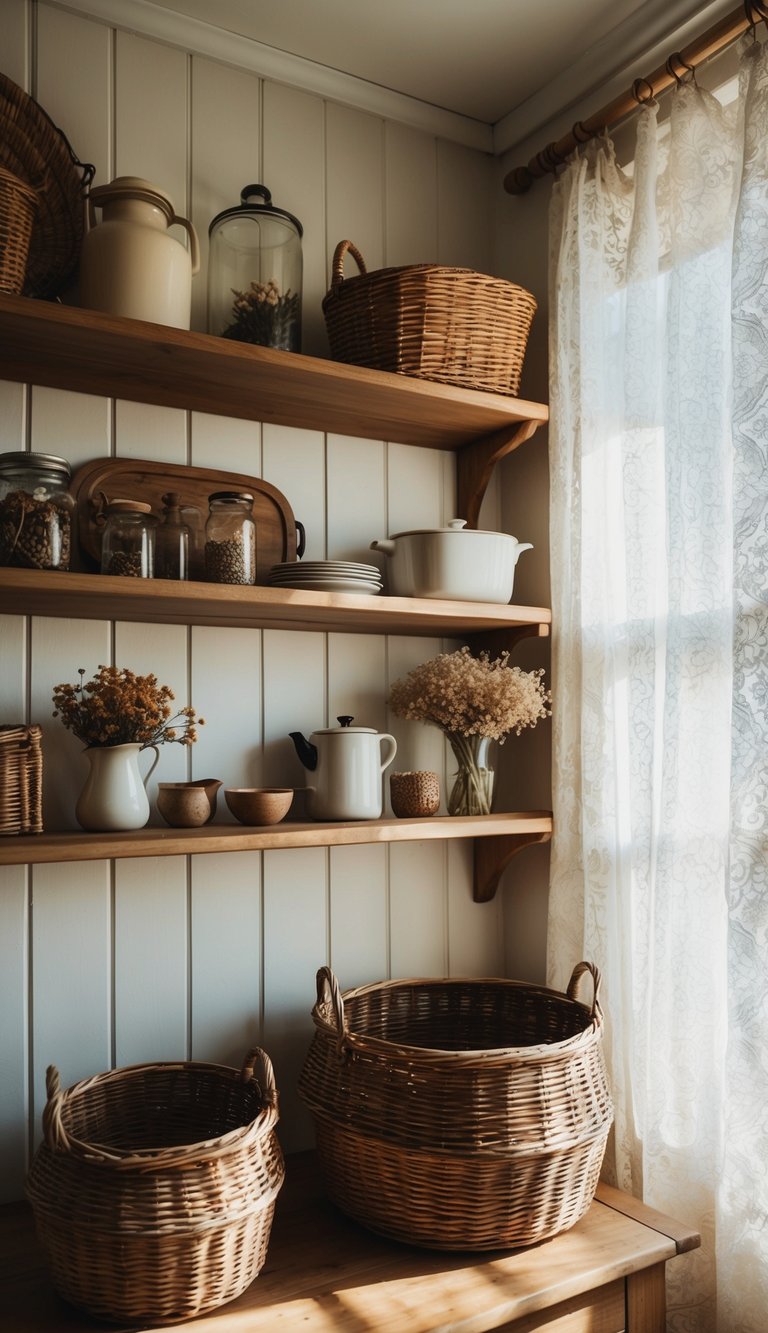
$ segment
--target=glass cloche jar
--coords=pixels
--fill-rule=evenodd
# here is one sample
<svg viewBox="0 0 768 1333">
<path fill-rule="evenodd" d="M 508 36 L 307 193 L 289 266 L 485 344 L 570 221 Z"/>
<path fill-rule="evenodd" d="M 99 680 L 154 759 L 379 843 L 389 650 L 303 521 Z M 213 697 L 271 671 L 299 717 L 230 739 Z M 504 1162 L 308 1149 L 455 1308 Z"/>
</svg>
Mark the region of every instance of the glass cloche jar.
<svg viewBox="0 0 768 1333">
<path fill-rule="evenodd" d="M 242 188 L 240 205 L 225 210 L 215 217 L 209 227 L 210 246 L 208 270 L 208 333 L 236 340 L 296 352 L 301 349 L 302 245 L 303 225 L 291 214 L 272 205 L 271 192 L 263 185 L 253 184 Z"/>
</svg>

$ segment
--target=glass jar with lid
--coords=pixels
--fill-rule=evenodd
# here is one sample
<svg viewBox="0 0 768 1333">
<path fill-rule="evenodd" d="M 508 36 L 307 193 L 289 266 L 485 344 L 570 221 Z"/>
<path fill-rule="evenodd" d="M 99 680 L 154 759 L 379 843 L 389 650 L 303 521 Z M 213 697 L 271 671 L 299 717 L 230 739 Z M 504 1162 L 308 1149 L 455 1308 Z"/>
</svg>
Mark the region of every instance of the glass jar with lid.
<svg viewBox="0 0 768 1333">
<path fill-rule="evenodd" d="M 157 521 L 151 514 L 151 507 L 148 503 L 123 499 L 114 499 L 108 503 L 102 541 L 101 574 L 145 578 L 153 578 Z"/>
<path fill-rule="evenodd" d="M 184 520 L 181 496 L 175 492 L 167 492 L 162 496 L 163 508 L 159 525 L 156 534 L 155 565 L 155 577 L 162 579 L 187 580 L 190 576 L 190 561 L 193 553 L 192 546 L 192 536 L 190 528 Z"/>
<path fill-rule="evenodd" d="M 242 188 L 240 205 L 225 210 L 215 217 L 209 227 L 210 246 L 208 268 L 208 332 L 231 339 L 296 352 L 301 349 L 302 257 L 302 225 L 293 215 L 273 205 L 270 191 L 263 185 L 253 184 Z"/>
<path fill-rule="evenodd" d="M 75 508 L 75 501 L 68 489 L 71 479 L 71 470 L 67 461 L 56 456 L 28 451 L 0 454 L 0 565 L 51 570 L 68 570 L 70 566 Z"/>
<path fill-rule="evenodd" d="M 256 584 L 256 526 L 252 511 L 253 495 L 247 492 L 221 491 L 209 495 L 209 512 L 205 532 L 205 576 L 207 581 L 232 584 Z"/>
</svg>

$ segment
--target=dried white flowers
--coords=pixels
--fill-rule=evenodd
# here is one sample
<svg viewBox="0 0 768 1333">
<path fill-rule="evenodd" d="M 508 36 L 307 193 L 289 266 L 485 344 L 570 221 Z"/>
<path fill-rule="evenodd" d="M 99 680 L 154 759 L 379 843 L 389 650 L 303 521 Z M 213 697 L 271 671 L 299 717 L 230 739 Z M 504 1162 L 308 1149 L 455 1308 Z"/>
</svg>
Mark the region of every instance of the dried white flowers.
<svg viewBox="0 0 768 1333">
<path fill-rule="evenodd" d="M 417 667 L 392 685 L 389 702 L 395 714 L 408 719 L 432 723 L 447 733 L 458 733 L 463 736 L 483 736 L 503 743 L 509 733 L 520 734 L 523 728 L 535 726 L 540 719 L 550 715 L 551 696 L 542 683 L 543 669 L 526 672 L 515 666 L 508 666 L 509 653 L 505 652 L 492 661 L 485 651 L 475 658 L 467 646 L 448 654 L 440 654 Z"/>
</svg>

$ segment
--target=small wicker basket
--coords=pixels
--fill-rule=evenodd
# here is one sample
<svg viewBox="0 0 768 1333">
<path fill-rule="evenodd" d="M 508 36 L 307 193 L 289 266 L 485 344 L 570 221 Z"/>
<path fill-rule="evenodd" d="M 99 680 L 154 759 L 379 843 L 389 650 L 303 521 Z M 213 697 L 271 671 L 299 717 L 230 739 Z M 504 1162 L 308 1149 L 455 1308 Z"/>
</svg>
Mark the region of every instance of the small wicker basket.
<svg viewBox="0 0 768 1333">
<path fill-rule="evenodd" d="M 0 835 L 36 834 L 43 832 L 42 811 L 42 732 L 39 725 L 0 726 Z"/>
<path fill-rule="evenodd" d="M 0 165 L 0 291 L 12 294 L 21 294 L 26 278 L 27 264 L 34 221 L 38 203 L 38 194 L 36 190 Z"/>
<path fill-rule="evenodd" d="M 43 1116 L 44 1139 L 33 1160 L 26 1186 L 40 1238 L 47 1252 L 55 1286 L 64 1299 L 94 1315 L 114 1320 L 180 1322 L 233 1300 L 253 1281 L 265 1262 L 276 1197 L 284 1179 L 284 1163 L 276 1135 L 277 1095 L 271 1063 L 263 1050 L 253 1050 L 240 1070 L 203 1063 L 154 1064 L 118 1069 L 86 1079 L 63 1092 L 53 1066 L 47 1072 L 48 1101 Z"/>
<path fill-rule="evenodd" d="M 329 1197 L 345 1212 L 374 1231 L 408 1243 L 439 1249 L 481 1250 L 526 1245 L 546 1239 L 574 1225 L 592 1203 L 613 1114 L 602 1055 L 602 1014 L 598 1002 L 599 972 L 588 962 L 576 966 L 566 994 L 518 982 L 493 979 L 410 980 L 385 982 L 342 993 L 328 968 L 318 972 L 318 1000 L 312 1014 L 316 1029 L 298 1087 L 314 1118 L 319 1159 Z M 583 972 L 592 973 L 595 994 L 591 1009 L 574 999 Z"/>
<path fill-rule="evenodd" d="M 513 396 L 517 395 L 530 326 L 537 305 L 531 293 L 513 283 L 466 269 L 427 264 L 383 269 L 368 273 L 361 253 L 349 239 L 338 243 L 333 257 L 331 286 L 322 303 L 333 360 L 444 383 Z M 346 280 L 343 275 L 344 260 L 348 250 L 359 265 L 360 274 Z"/>
</svg>

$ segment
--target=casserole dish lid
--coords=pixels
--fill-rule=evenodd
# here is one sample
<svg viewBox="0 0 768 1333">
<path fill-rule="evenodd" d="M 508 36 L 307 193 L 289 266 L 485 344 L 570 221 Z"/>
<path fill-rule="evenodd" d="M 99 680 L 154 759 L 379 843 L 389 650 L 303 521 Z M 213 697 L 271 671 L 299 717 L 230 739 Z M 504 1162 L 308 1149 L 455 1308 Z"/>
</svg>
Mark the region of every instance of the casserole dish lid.
<svg viewBox="0 0 768 1333">
<path fill-rule="evenodd" d="M 418 535 L 432 535 L 458 533 L 476 536 L 489 536 L 500 537 L 515 541 L 515 537 L 509 537 L 510 534 L 467 528 L 465 519 L 454 519 L 449 521 L 447 525 L 441 527 L 414 529 L 395 533 L 390 536 L 392 540 L 403 537 Z"/>
</svg>

